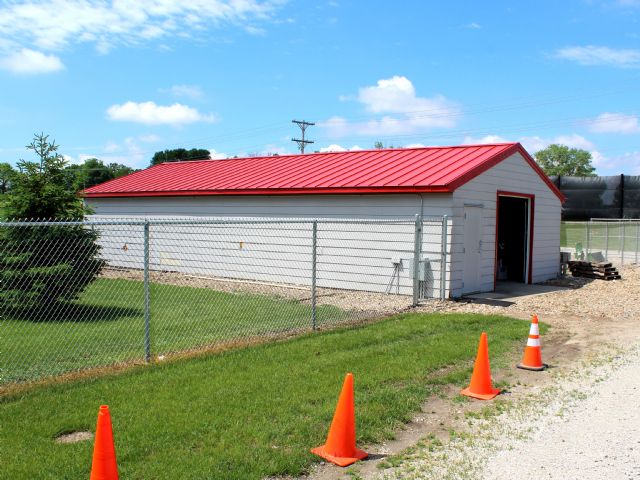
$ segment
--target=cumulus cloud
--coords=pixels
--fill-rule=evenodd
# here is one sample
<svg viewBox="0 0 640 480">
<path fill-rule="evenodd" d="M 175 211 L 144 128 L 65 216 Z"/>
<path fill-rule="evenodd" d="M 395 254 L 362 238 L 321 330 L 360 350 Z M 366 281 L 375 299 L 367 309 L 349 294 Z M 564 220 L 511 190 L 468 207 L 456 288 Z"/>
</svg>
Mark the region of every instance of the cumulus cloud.
<svg viewBox="0 0 640 480">
<path fill-rule="evenodd" d="M 634 49 L 613 49 L 608 47 L 588 45 L 586 46 L 575 46 L 562 48 L 556 51 L 555 56 L 562 59 L 573 61 L 581 65 L 590 66 L 596 66 L 600 65 L 622 67 L 636 67 L 640 66 L 640 50 Z"/>
<path fill-rule="evenodd" d="M 331 144 L 331 145 L 319 149 L 319 152 L 323 153 L 326 152 L 336 152 L 355 151 L 362 150 L 361 146 L 355 145 L 349 148 L 346 148 L 338 144 Z"/>
<path fill-rule="evenodd" d="M 507 143 L 508 140 L 498 135 L 487 135 L 480 138 L 469 136 L 464 137 L 463 144 L 467 145 L 490 144 L 503 143 Z"/>
<path fill-rule="evenodd" d="M 430 98 L 417 96 L 415 88 L 411 81 L 403 76 L 394 76 L 388 79 L 380 79 L 376 85 L 360 88 L 357 97 L 347 96 L 341 96 L 340 100 L 349 100 L 355 98 L 364 108 L 369 113 L 383 116 L 366 121 L 352 122 L 340 116 L 332 117 L 323 122 L 319 122 L 319 126 L 325 129 L 330 136 L 337 137 L 352 135 L 372 136 L 405 134 L 437 128 L 450 128 L 456 125 L 457 118 L 462 114 L 458 106 L 440 94 Z"/>
<path fill-rule="evenodd" d="M 210 157 L 211 159 L 216 160 L 226 159 L 228 158 L 228 154 L 221 152 L 216 151 L 218 150 L 211 148 L 213 149 L 209 149 Z"/>
<path fill-rule="evenodd" d="M 202 114 L 197 109 L 178 103 L 166 106 L 159 105 L 151 101 L 138 103 L 131 101 L 120 104 L 111 105 L 107 110 L 107 115 L 109 119 L 116 121 L 125 121 L 150 125 L 169 125 L 176 126 L 200 122 L 214 122 L 217 118 L 212 114 Z"/>
<path fill-rule="evenodd" d="M 21 49 L 0 58 L 0 68 L 15 74 L 31 75 L 36 74 L 50 73 L 59 71 L 65 68 L 60 58 L 52 54 L 48 55 L 44 53 L 26 48 Z"/>
<path fill-rule="evenodd" d="M 226 25 L 233 25 L 255 35 L 263 29 L 255 24 L 272 21 L 276 10 L 282 2 L 275 0 L 192 0 L 185 2 L 158 0 L 126 0 L 109 2 L 101 0 L 28 0 L 23 2 L 4 2 L 0 10 L 0 45 L 5 56 L 9 49 L 14 51 L 24 48 L 32 48 L 42 51 L 60 51 L 74 44 L 93 44 L 99 53 L 104 54 L 119 46 L 134 46 L 160 40 L 169 40 L 175 37 L 186 38 L 205 38 L 211 30 Z"/>
<path fill-rule="evenodd" d="M 636 134 L 640 132 L 640 124 L 637 116 L 620 113 L 612 113 L 604 112 L 593 120 L 588 123 L 588 128 L 591 132 L 598 133 Z"/>
<path fill-rule="evenodd" d="M 320 153 L 331 152 L 343 152 L 347 151 L 347 149 L 337 144 L 331 144 L 331 145 L 319 149 Z"/>
</svg>

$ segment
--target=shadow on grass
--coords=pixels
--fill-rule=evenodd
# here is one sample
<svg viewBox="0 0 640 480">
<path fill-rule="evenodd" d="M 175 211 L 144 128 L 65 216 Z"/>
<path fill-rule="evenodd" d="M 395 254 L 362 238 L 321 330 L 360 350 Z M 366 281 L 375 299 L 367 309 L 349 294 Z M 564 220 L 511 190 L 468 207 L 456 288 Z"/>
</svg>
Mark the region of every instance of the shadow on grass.
<svg viewBox="0 0 640 480">
<path fill-rule="evenodd" d="M 36 323 L 64 323 L 68 322 L 79 323 L 90 323 L 110 321 L 117 321 L 127 318 L 139 318 L 143 316 L 143 309 L 135 308 L 98 305 L 81 305 L 71 302 L 61 302 L 44 308 L 14 309 L 7 313 L 4 317 L 6 319 L 26 321 Z"/>
</svg>

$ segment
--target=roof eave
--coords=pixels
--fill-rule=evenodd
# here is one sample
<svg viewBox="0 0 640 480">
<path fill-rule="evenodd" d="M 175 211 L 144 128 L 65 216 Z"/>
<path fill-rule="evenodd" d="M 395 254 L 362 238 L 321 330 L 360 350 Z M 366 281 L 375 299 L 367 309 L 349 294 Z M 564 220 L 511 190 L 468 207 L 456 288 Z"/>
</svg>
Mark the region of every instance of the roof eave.
<svg viewBox="0 0 640 480">
<path fill-rule="evenodd" d="M 364 187 L 342 188 L 315 188 L 293 189 L 257 189 L 235 190 L 195 190 L 173 191 L 148 191 L 126 192 L 101 192 L 97 193 L 83 192 L 83 198 L 116 198 L 139 197 L 170 197 L 191 196 L 256 195 L 269 196 L 292 195 L 341 195 L 374 194 L 407 193 L 451 193 L 454 189 L 448 186 L 425 186 L 403 187 Z"/>
</svg>

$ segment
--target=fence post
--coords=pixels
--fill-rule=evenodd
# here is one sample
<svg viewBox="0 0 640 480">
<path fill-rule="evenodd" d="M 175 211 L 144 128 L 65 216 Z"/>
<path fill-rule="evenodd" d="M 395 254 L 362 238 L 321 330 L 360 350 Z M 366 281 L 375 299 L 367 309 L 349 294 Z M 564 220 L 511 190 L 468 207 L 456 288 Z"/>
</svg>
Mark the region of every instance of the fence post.
<svg viewBox="0 0 640 480">
<path fill-rule="evenodd" d="M 609 241 L 609 224 L 607 221 L 605 224 L 605 236 L 606 234 L 605 241 L 605 259 L 608 259 Z"/>
<path fill-rule="evenodd" d="M 626 225 L 624 221 L 621 222 L 622 229 L 621 238 L 622 236 L 621 243 L 621 265 L 624 265 L 625 246 L 626 234 Z"/>
<path fill-rule="evenodd" d="M 312 229 L 312 251 L 311 294 L 311 305 L 312 325 L 312 329 L 316 330 L 317 326 L 316 307 L 316 292 L 317 260 L 317 228 L 318 222 L 314 219 Z"/>
<path fill-rule="evenodd" d="M 638 263 L 638 243 L 640 240 L 640 223 L 636 223 L 636 266 Z"/>
<path fill-rule="evenodd" d="M 151 360 L 151 350 L 150 327 L 150 283 L 149 274 L 150 242 L 149 227 L 150 225 L 147 219 L 144 224 L 144 334 L 145 356 L 145 360 L 148 364 Z"/>
<path fill-rule="evenodd" d="M 589 262 L 590 248 L 590 238 L 591 230 L 590 226 L 592 221 L 588 221 L 586 227 L 586 251 L 585 260 Z"/>
<path fill-rule="evenodd" d="M 413 276 L 413 307 L 417 306 L 419 302 L 419 286 L 420 282 L 419 277 L 419 265 L 421 253 L 421 243 L 422 221 L 422 216 L 418 214 L 415 217 L 414 247 Z"/>
<path fill-rule="evenodd" d="M 441 275 L 440 284 L 440 299 L 443 300 L 445 299 L 446 289 L 446 273 L 447 257 L 448 235 L 448 216 L 444 214 L 442 221 L 442 229 L 441 236 L 442 240 L 441 245 L 441 268 L 440 277 Z"/>
</svg>

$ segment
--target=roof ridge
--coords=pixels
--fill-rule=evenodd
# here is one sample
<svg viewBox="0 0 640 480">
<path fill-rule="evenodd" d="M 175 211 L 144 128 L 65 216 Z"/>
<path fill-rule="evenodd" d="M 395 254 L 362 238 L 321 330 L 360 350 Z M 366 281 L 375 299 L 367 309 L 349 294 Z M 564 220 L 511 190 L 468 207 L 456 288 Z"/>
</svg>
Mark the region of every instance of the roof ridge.
<svg viewBox="0 0 640 480">
<path fill-rule="evenodd" d="M 458 145 L 451 145 L 414 147 L 380 148 L 353 150 L 322 152 L 314 152 L 303 154 L 286 154 L 264 155 L 249 157 L 240 157 L 238 156 L 221 159 L 206 159 L 184 160 L 164 162 L 153 166 L 153 167 L 161 165 L 190 163 L 213 162 L 254 159 L 279 158 L 304 157 L 308 157 L 326 155 L 333 155 L 349 153 L 389 152 L 394 151 L 422 150 L 443 149 L 482 147 L 509 146 L 515 145 L 519 142 L 499 142 L 497 143 L 482 143 Z"/>
</svg>

